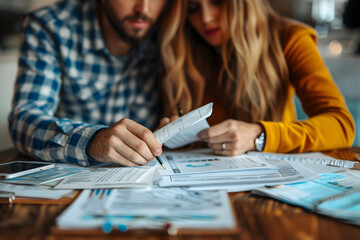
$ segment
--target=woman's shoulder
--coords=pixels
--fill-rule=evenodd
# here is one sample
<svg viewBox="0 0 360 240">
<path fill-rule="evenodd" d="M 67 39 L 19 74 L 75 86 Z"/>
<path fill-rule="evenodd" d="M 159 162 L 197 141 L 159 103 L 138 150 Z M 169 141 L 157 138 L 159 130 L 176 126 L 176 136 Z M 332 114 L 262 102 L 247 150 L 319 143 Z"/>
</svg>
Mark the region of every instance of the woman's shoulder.
<svg viewBox="0 0 360 240">
<path fill-rule="evenodd" d="M 315 44 L 317 40 L 317 35 L 315 29 L 312 27 L 303 23 L 293 20 L 291 20 L 287 19 L 282 25 L 282 26 L 279 32 L 280 36 L 280 40 L 284 50 L 289 46 L 292 45 L 298 41 L 302 38 L 306 37 L 306 38 L 310 37 L 313 41 Z"/>
</svg>

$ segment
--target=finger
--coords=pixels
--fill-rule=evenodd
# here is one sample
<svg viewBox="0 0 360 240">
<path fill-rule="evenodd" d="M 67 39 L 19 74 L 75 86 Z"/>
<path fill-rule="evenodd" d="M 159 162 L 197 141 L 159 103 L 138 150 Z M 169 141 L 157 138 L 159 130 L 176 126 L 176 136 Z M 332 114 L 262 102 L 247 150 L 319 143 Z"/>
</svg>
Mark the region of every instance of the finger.
<svg viewBox="0 0 360 240">
<path fill-rule="evenodd" d="M 127 119 L 126 120 L 126 126 L 129 132 L 130 132 L 145 142 L 145 143 L 150 150 L 153 155 L 157 156 L 161 155 L 162 151 L 161 146 L 158 142 L 154 134 L 147 128 L 131 120 Z"/>
<path fill-rule="evenodd" d="M 160 122 L 159 127 L 156 129 L 159 129 L 170 123 L 170 118 L 165 117 L 161 119 Z"/>
<path fill-rule="evenodd" d="M 129 161 L 128 159 L 123 156 L 115 149 L 111 148 L 107 153 L 102 160 L 105 162 L 112 162 L 120 164 L 124 166 L 130 167 L 135 166 L 139 166 L 139 164 L 137 164 L 134 162 Z"/>
<path fill-rule="evenodd" d="M 170 122 L 172 122 L 179 118 L 179 116 L 177 115 L 172 115 L 170 118 Z"/>
<path fill-rule="evenodd" d="M 223 150 L 225 151 L 219 150 L 213 150 L 213 154 L 214 153 L 218 155 L 229 156 L 235 156 L 240 154 L 242 153 L 238 151 L 228 150 Z"/>
<path fill-rule="evenodd" d="M 131 133 L 129 131 L 128 134 L 124 133 L 120 136 L 116 136 L 111 140 L 111 144 L 109 152 L 112 153 L 110 149 L 114 149 L 118 155 L 120 155 L 123 157 L 120 159 L 124 158 L 133 163 L 137 165 L 144 165 L 148 162 L 141 154 L 137 152 L 129 146 L 129 142 L 134 142 L 134 138 L 136 142 L 137 137 L 134 136 L 130 138 Z M 153 157 L 151 153 L 149 159 L 151 160 Z M 125 137 L 126 141 L 125 141 L 121 138 Z M 119 156 L 114 156 L 117 157 Z"/>
<path fill-rule="evenodd" d="M 203 140 L 225 134 L 228 130 L 226 126 L 226 122 L 222 122 L 222 123 L 212 126 L 210 128 L 203 131 L 198 134 L 198 139 L 199 137 L 202 141 Z"/>
<path fill-rule="evenodd" d="M 131 161 L 144 165 L 147 161 L 151 161 L 154 157 L 148 146 L 143 140 L 139 138 L 131 132 L 129 131 L 125 131 L 127 132 L 124 132 L 119 136 L 122 141 L 124 146 L 123 147 L 121 153 L 123 155 Z M 145 163 L 142 161 L 146 161 Z"/>
<path fill-rule="evenodd" d="M 236 149 L 236 145 L 234 143 L 228 142 L 222 142 L 220 143 L 213 143 L 215 144 L 210 143 L 208 144 L 209 148 L 213 149 L 214 150 L 219 150 L 223 151 L 228 150 L 226 151 L 234 150 Z"/>
<path fill-rule="evenodd" d="M 123 161 L 126 165 L 124 166 L 134 166 L 145 165 L 149 162 L 142 157 L 135 151 L 130 148 L 128 148 L 128 149 L 124 151 L 124 150 L 120 153 L 119 154 L 119 160 Z"/>
<path fill-rule="evenodd" d="M 227 144 L 233 142 L 234 140 L 231 136 L 231 135 L 227 133 L 219 136 L 213 137 L 211 137 L 207 138 L 206 141 L 208 144 L 220 144 L 225 143 Z"/>
</svg>

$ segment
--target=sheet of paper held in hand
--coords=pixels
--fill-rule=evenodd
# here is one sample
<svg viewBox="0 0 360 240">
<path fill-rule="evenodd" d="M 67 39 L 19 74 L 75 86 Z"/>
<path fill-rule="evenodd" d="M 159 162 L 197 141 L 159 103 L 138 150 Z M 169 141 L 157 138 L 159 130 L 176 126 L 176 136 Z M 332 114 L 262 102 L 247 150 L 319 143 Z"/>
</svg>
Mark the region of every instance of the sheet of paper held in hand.
<svg viewBox="0 0 360 240">
<path fill-rule="evenodd" d="M 150 188 L 148 189 L 113 189 L 85 190 L 81 194 L 56 220 L 58 228 L 63 229 L 87 229 L 102 228 L 104 232 L 110 232 L 112 228 L 124 231 L 128 229 L 142 228 L 153 229 L 164 229 L 169 225 L 176 228 L 207 229 L 235 229 L 236 223 L 228 196 L 225 191 L 199 191 L 195 192 L 184 189 L 176 188 L 170 189 Z"/>
<path fill-rule="evenodd" d="M 154 178 L 158 173 L 156 167 L 151 167 L 146 166 L 142 167 L 126 167 L 110 168 L 100 168 L 96 169 L 90 173 L 83 173 L 72 176 L 66 178 L 53 188 L 55 189 L 90 189 L 113 188 L 126 188 L 147 187 L 152 185 Z"/>
<path fill-rule="evenodd" d="M 199 140 L 197 134 L 204 130 L 209 128 L 209 125 L 206 120 L 212 113 L 213 102 L 203 106 L 190 112 L 170 123 L 158 130 L 154 132 L 154 134 L 159 143 L 170 149 L 173 149 L 185 146 L 191 143 L 195 142 Z"/>
</svg>

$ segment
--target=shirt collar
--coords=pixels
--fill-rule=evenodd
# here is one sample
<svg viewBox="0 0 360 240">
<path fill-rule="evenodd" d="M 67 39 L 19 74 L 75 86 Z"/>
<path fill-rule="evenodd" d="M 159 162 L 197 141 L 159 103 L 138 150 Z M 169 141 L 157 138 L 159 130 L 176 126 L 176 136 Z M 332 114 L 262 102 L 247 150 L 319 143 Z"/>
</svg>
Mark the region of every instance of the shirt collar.
<svg viewBox="0 0 360 240">
<path fill-rule="evenodd" d="M 97 13 L 97 2 L 96 0 L 92 0 L 90 1 L 86 1 L 83 6 L 82 9 L 82 13 L 83 19 L 82 24 L 84 39 L 83 38 L 82 50 L 85 52 L 104 50 L 106 47 L 101 31 Z"/>
</svg>

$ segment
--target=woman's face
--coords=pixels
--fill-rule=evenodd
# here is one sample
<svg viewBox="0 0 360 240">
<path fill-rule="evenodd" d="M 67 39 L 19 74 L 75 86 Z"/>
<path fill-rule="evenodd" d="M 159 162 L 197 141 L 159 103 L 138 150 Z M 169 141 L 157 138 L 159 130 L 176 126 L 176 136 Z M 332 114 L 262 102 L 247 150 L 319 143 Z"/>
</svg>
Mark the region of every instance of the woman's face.
<svg viewBox="0 0 360 240">
<path fill-rule="evenodd" d="M 188 14 L 188 20 L 191 25 L 211 46 L 216 47 L 221 45 L 223 40 L 223 36 L 222 31 L 220 25 L 220 8 L 221 0 L 187 0 L 188 10 L 187 8 Z"/>
</svg>

